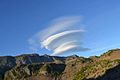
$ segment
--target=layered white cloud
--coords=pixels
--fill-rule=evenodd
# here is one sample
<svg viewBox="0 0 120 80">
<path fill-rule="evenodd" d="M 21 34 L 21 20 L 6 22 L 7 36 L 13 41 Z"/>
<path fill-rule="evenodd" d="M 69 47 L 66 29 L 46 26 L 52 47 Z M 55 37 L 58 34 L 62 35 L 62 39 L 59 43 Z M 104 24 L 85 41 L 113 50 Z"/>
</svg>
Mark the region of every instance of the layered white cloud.
<svg viewBox="0 0 120 80">
<path fill-rule="evenodd" d="M 53 54 L 50 55 L 56 55 L 67 52 L 76 52 L 89 50 L 89 48 L 84 48 L 80 46 L 81 44 L 77 41 L 71 41 L 67 42 L 61 45 L 57 48 L 55 49 Z"/>
<path fill-rule="evenodd" d="M 42 44 L 46 49 L 53 50 L 59 46 L 61 45 L 59 44 L 62 44 L 66 42 L 75 40 L 81 37 L 81 36 L 84 31 L 85 30 L 68 30 L 70 31 L 66 31 L 59 33 L 58 33 L 49 37 L 42 42 Z M 54 44 L 54 45 L 53 46 L 53 44 Z"/>
<path fill-rule="evenodd" d="M 87 48 L 83 48 L 81 42 L 82 44 L 82 36 L 84 32 L 85 34 L 85 30 L 80 28 L 84 27 L 83 26 L 83 24 L 81 24 L 81 17 L 77 16 L 72 16 L 74 17 L 61 17 L 52 21 L 48 27 L 46 29 L 41 31 L 36 34 L 31 38 L 30 37 L 29 42 L 32 46 L 34 50 L 35 49 L 39 47 L 40 44 L 43 47 L 41 48 L 45 48 L 49 50 L 53 51 L 53 54 L 51 55 L 56 55 L 69 52 L 74 52 L 85 51 L 89 49 Z"/>
</svg>

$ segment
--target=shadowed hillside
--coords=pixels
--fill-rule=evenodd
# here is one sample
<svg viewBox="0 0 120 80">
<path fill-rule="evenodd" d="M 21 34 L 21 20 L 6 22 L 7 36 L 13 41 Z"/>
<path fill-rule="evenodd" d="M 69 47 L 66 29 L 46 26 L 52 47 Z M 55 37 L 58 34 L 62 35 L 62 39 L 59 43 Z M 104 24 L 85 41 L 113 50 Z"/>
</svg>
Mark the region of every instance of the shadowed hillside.
<svg viewBox="0 0 120 80">
<path fill-rule="evenodd" d="M 120 63 L 119 65 L 107 70 L 106 71 L 102 76 L 98 76 L 97 78 L 93 78 L 85 79 L 86 80 L 120 80 L 120 74 L 119 76 L 120 72 Z"/>
<path fill-rule="evenodd" d="M 11 56 L 1 56 L 0 59 L 0 80 L 120 80 L 120 49 L 114 49 L 112 50 L 108 50 L 110 51 L 106 52 L 100 56 L 93 56 L 88 58 L 80 57 L 76 55 L 74 55 L 66 57 L 62 57 L 45 55 L 40 56 L 37 54 L 26 54 L 13 57 Z"/>
</svg>

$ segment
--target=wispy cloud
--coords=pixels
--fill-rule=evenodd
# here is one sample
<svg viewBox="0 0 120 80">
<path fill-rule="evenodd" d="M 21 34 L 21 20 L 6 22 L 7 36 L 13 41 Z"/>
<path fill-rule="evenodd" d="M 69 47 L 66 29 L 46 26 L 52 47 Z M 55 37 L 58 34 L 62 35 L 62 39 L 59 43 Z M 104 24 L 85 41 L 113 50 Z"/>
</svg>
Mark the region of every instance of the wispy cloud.
<svg viewBox="0 0 120 80">
<path fill-rule="evenodd" d="M 28 40 L 32 47 L 34 47 L 31 49 L 35 49 L 40 48 L 40 45 L 42 49 L 43 47 L 54 52 L 53 53 L 52 55 L 55 55 L 67 52 L 85 51 L 89 49 L 87 48 L 83 48 L 81 44 L 82 42 L 82 36 L 85 32 L 85 30 L 81 28 L 85 25 L 81 24 L 81 17 L 77 16 L 71 16 L 73 17 L 69 16 L 71 17 L 61 17 L 56 19 L 51 22 L 47 28 L 39 32 L 32 37 Z"/>
<path fill-rule="evenodd" d="M 67 42 L 59 46 L 59 47 L 55 49 L 53 54 L 50 55 L 58 55 L 62 53 L 69 52 L 73 52 L 86 51 L 91 49 L 82 47 L 78 41 L 71 41 Z"/>
<path fill-rule="evenodd" d="M 42 45 L 46 48 L 50 50 L 53 50 L 59 46 L 59 45 L 69 41 L 73 41 L 75 39 L 79 39 L 81 36 L 83 32 L 84 34 L 84 30 L 68 30 L 70 31 L 66 31 L 59 33 L 55 34 L 49 37 L 42 42 Z M 54 44 L 54 45 L 53 46 L 53 44 Z"/>
</svg>

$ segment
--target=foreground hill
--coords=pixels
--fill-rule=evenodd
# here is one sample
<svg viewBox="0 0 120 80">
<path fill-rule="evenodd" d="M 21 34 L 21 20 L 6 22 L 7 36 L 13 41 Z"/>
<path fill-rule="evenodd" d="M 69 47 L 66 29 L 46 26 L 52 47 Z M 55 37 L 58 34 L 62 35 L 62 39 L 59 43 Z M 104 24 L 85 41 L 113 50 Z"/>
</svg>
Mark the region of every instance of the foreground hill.
<svg viewBox="0 0 120 80">
<path fill-rule="evenodd" d="M 120 80 L 120 49 L 113 49 L 115 50 L 110 50 L 100 56 L 93 56 L 88 58 L 80 57 L 76 55 L 74 55 L 66 57 L 61 57 L 45 55 L 40 56 L 37 54 L 26 54 L 18 56 L 12 57 L 14 56 L 1 56 L 0 59 L 0 80 Z"/>
</svg>

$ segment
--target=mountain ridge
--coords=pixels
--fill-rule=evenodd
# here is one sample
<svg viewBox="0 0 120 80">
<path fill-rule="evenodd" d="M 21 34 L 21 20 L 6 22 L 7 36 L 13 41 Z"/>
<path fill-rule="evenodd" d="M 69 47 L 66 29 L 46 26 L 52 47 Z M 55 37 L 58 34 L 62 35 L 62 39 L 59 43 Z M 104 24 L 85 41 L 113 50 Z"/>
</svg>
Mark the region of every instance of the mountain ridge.
<svg viewBox="0 0 120 80">
<path fill-rule="evenodd" d="M 1 56 L 0 59 L 0 80 L 104 80 L 108 80 L 108 77 L 109 78 L 111 74 L 107 75 L 107 78 L 105 74 L 106 74 L 107 70 L 108 72 L 112 72 L 108 70 L 112 69 L 114 73 L 114 67 L 117 67 L 117 69 L 120 69 L 119 67 L 120 63 L 120 49 L 113 49 L 104 53 L 100 56 L 92 56 L 88 58 L 82 57 L 76 55 L 72 55 L 67 57 L 54 56 L 50 56 L 45 54 L 46 55 L 30 54 L 26 54 L 15 56 Z M 120 79 L 120 76 L 116 76 L 119 74 L 115 73 L 117 74 L 113 76 L 117 78 L 118 79 L 113 78 L 109 79 L 110 80 L 115 80 Z M 117 72 L 120 73 L 120 71 Z M 104 77 L 101 76 L 103 76 L 104 74 Z M 105 79 L 104 78 L 105 76 Z"/>
</svg>

